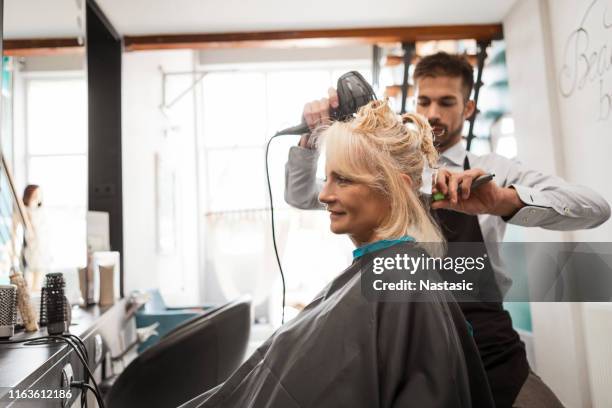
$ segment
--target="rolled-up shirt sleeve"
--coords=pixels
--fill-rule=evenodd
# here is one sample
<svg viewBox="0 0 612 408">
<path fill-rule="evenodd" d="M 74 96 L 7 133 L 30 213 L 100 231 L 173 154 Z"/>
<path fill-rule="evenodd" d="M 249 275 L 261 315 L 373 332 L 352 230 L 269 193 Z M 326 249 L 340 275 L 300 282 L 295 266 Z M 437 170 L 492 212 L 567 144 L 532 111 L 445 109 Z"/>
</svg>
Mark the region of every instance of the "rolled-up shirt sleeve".
<svg viewBox="0 0 612 408">
<path fill-rule="evenodd" d="M 600 225 L 610 218 L 610 205 L 602 196 L 588 187 L 568 183 L 559 177 L 544 174 L 534 170 L 526 169 L 521 165 L 508 159 L 508 170 L 504 187 L 513 187 L 525 206 L 510 218 L 505 220 L 509 223 L 529 227 L 540 227 L 553 230 L 572 230 L 593 228 Z"/>
<path fill-rule="evenodd" d="M 285 167 L 285 201 L 292 206 L 302 209 L 322 209 L 323 205 L 318 201 L 318 195 L 321 189 L 321 182 L 316 179 L 317 165 L 319 154 L 317 150 L 304 148 L 297 146 L 292 146 L 289 151 L 288 160 Z"/>
</svg>

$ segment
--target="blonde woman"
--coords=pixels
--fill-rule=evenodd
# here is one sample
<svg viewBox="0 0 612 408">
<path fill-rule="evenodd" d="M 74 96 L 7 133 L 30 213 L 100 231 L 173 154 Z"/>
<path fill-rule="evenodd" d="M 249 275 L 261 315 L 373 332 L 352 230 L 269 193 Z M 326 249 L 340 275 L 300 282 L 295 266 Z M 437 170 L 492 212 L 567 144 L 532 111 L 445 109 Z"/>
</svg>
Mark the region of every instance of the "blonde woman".
<svg viewBox="0 0 612 408">
<path fill-rule="evenodd" d="M 300 314 L 279 329 L 224 383 L 188 403 L 183 407 L 264 407 L 277 408 L 312 407 L 487 407 L 493 405 L 485 373 L 467 325 L 457 305 L 448 294 L 420 294 L 420 302 L 371 302 L 361 292 L 361 278 L 371 265 L 368 259 L 395 247 L 416 255 L 440 250 L 443 238 L 418 198 L 424 167 L 436 162 L 436 153 L 432 143 L 431 130 L 426 120 L 416 115 L 397 116 L 385 101 L 374 101 L 360 110 L 351 122 L 333 124 L 319 135 L 326 155 L 326 180 L 319 197 L 329 211 L 331 232 L 348 235 L 355 245 L 354 262 L 320 292 Z"/>
</svg>

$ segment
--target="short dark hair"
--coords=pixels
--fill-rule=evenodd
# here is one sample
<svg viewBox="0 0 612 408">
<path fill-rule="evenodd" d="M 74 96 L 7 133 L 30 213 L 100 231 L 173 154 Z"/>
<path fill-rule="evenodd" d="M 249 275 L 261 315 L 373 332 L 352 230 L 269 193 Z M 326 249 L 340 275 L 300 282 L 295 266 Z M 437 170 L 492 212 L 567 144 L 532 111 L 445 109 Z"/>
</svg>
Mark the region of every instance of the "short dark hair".
<svg viewBox="0 0 612 408">
<path fill-rule="evenodd" d="M 442 76 L 453 77 L 461 77 L 465 100 L 468 100 L 474 86 L 473 67 L 463 55 L 455 54 L 449 54 L 445 52 L 439 52 L 422 58 L 417 64 L 413 76 L 415 82 L 419 79 L 425 77 L 438 77 Z"/>
</svg>

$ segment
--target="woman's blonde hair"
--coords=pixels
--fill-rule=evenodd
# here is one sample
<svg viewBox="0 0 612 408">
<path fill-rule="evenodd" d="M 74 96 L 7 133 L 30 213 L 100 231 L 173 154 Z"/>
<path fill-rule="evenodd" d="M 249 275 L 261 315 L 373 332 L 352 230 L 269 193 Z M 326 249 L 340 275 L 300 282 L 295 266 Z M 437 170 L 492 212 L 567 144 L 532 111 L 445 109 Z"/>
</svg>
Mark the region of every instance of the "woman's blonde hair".
<svg viewBox="0 0 612 408">
<path fill-rule="evenodd" d="M 410 113 L 399 116 L 390 107 L 387 100 L 373 101 L 361 108 L 353 119 L 347 122 L 336 122 L 324 130 L 319 135 L 327 160 L 334 163 L 334 168 L 341 176 L 367 185 L 388 197 L 390 206 L 390 213 L 381 223 L 376 232 L 381 239 L 392 239 L 410 235 L 423 245 L 428 252 L 438 255 L 443 251 L 444 238 L 420 199 L 419 190 L 423 182 L 422 177 L 424 167 L 429 165 L 432 169 L 436 165 L 438 154 L 434 147 L 431 127 L 425 118 L 417 114 Z M 409 176 L 412 182 L 410 187 L 401 174 Z"/>
</svg>

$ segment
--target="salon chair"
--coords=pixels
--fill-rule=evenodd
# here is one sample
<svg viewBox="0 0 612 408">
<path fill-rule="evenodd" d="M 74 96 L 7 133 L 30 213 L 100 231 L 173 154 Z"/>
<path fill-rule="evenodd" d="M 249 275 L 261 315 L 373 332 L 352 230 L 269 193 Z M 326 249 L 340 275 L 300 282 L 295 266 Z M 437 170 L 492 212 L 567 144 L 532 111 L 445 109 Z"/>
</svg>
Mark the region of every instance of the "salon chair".
<svg viewBox="0 0 612 408">
<path fill-rule="evenodd" d="M 175 407 L 197 396 L 223 382 L 243 361 L 248 342 L 251 322 L 251 302 L 249 298 L 240 298 L 194 319 L 188 320 L 163 337 L 160 341 L 136 357 L 117 378 L 105 397 L 106 405 L 113 408 L 132 407 Z"/>
<path fill-rule="evenodd" d="M 146 291 L 150 299 L 135 313 L 136 324 L 137 328 L 147 327 L 153 324 L 158 324 L 156 330 L 158 334 L 152 336 L 147 340 L 138 346 L 138 352 L 141 353 L 159 341 L 165 334 L 169 333 L 182 323 L 208 312 L 214 308 L 212 305 L 201 305 L 189 307 L 171 307 L 167 306 L 159 290 L 157 289 L 153 289 Z"/>
</svg>

